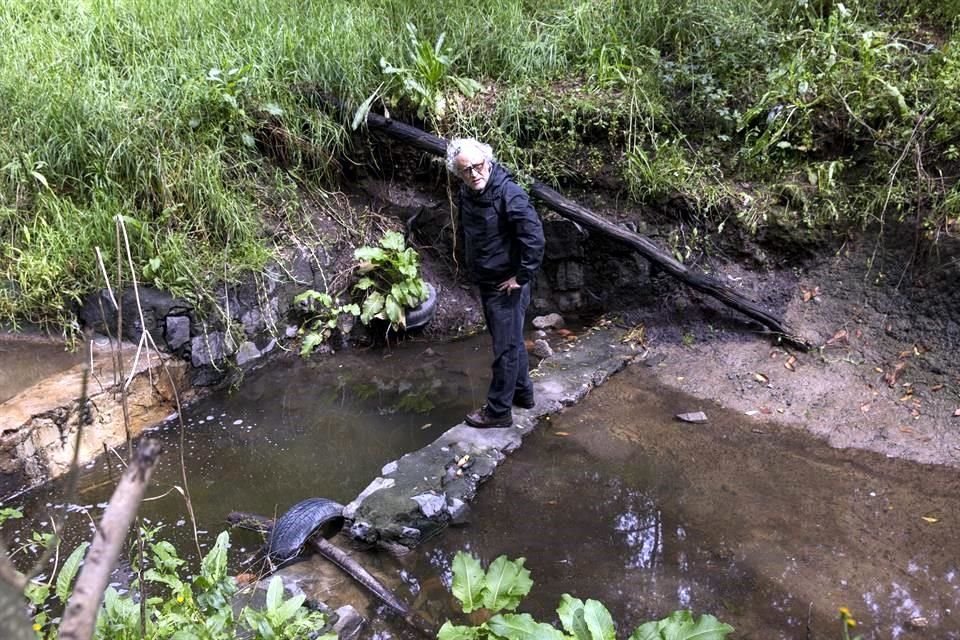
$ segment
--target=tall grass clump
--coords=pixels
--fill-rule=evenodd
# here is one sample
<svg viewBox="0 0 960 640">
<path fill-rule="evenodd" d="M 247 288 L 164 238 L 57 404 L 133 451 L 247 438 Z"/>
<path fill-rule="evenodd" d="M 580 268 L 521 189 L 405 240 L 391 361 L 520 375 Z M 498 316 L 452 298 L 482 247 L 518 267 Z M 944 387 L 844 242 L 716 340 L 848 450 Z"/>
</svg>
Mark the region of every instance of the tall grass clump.
<svg viewBox="0 0 960 640">
<path fill-rule="evenodd" d="M 921 1 L 928 14 L 885 0 L 677 0 L 495 0 L 480 6 L 458 0 L 212 0 L 188 4 L 138 0 L 8 0 L 0 5 L 0 283 L 0 319 L 70 325 L 73 305 L 95 284 L 93 247 L 111 244 L 111 217 L 123 215 L 136 236 L 133 249 L 144 281 L 200 301 L 219 281 L 259 267 L 270 257 L 263 222 L 292 185 L 331 184 L 350 142 L 348 122 L 317 110 L 316 92 L 333 93 L 351 108 L 405 86 L 384 73 L 409 57 L 413 32 L 444 66 L 434 89 L 445 93 L 473 80 L 486 91 L 418 100 L 412 113 L 390 109 L 395 116 L 413 118 L 429 104 L 449 106 L 442 134 L 472 134 L 497 144 L 499 155 L 520 171 L 560 183 L 610 161 L 635 200 L 658 201 L 681 195 L 696 208 L 716 207 L 735 173 L 756 182 L 802 179 L 801 191 L 830 189 L 835 201 L 846 181 L 858 183 L 850 191 L 890 205 L 893 193 L 909 194 L 923 180 L 891 167 L 918 144 L 928 169 L 953 158 L 960 117 L 951 97 L 956 87 L 953 34 L 958 3 Z M 440 125 L 424 112 L 419 121 Z"/>
</svg>

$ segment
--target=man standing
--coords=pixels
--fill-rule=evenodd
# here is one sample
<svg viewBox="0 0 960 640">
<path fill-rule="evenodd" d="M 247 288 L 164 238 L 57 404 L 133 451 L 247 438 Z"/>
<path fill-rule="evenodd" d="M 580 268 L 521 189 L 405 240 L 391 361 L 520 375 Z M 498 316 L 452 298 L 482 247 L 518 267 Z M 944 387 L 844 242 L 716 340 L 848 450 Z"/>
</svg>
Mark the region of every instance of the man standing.
<svg viewBox="0 0 960 640">
<path fill-rule="evenodd" d="M 486 324 L 493 341 L 492 377 L 485 405 L 466 416 L 466 423 L 475 427 L 509 427 L 512 423 L 512 406 L 532 408 L 535 403 L 523 336 L 524 316 L 530 301 L 531 282 L 542 262 L 545 244 L 541 222 L 525 191 L 515 183 L 506 169 L 495 162 L 491 147 L 471 138 L 450 140 L 447 148 L 446 163 L 448 171 L 462 180 L 458 195 L 461 226 L 464 232 L 466 260 L 472 278 L 479 286 Z"/>
</svg>

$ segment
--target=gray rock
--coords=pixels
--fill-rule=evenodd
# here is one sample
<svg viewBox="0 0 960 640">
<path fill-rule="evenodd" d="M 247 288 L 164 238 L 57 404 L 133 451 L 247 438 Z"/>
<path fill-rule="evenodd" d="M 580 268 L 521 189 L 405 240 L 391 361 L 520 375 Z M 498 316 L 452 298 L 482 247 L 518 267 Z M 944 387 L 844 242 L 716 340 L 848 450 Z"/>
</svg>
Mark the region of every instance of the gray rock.
<svg viewBox="0 0 960 640">
<path fill-rule="evenodd" d="M 415 543 L 420 539 L 422 534 L 420 530 L 412 527 L 405 526 L 401 528 L 400 537 L 407 541 L 413 541 L 415 545 Z"/>
<path fill-rule="evenodd" d="M 243 326 L 245 333 L 249 336 L 254 336 L 265 326 L 263 316 L 258 309 L 251 309 L 243 313 L 240 320 Z"/>
<path fill-rule="evenodd" d="M 445 496 L 432 493 L 425 493 L 411 497 L 416 502 L 417 502 L 423 515 L 428 518 L 432 518 L 445 512 L 447 507 Z"/>
<path fill-rule="evenodd" d="M 190 339 L 190 320 L 188 316 L 167 316 L 165 320 L 165 340 L 168 347 L 171 351 L 176 351 L 186 344 Z"/>
<path fill-rule="evenodd" d="M 563 317 L 556 313 L 552 313 L 547 315 L 535 317 L 532 322 L 533 326 L 538 329 L 561 328 L 565 326 L 565 323 Z"/>
<path fill-rule="evenodd" d="M 468 503 L 458 498 L 453 498 L 448 501 L 447 509 L 450 515 L 452 525 L 462 525 L 468 523 L 469 509 Z"/>
<path fill-rule="evenodd" d="M 252 360 L 259 358 L 261 353 L 254 343 L 250 341 L 245 341 L 240 346 L 237 352 L 236 359 L 237 365 L 242 366 Z"/>
<path fill-rule="evenodd" d="M 275 338 L 271 338 L 268 342 L 260 351 L 261 355 L 267 354 L 271 352 L 275 349 L 277 345 L 277 341 Z"/>
<path fill-rule="evenodd" d="M 705 413 L 701 411 L 697 412 L 693 412 L 677 414 L 676 418 L 684 422 L 693 423 L 704 423 L 708 421 L 708 419 Z"/>
<path fill-rule="evenodd" d="M 354 519 L 357 507 L 367 498 L 371 495 L 379 491 L 392 488 L 396 484 L 396 480 L 392 478 L 388 478 L 378 477 L 366 487 L 360 495 L 344 507 L 343 514 L 346 519 Z"/>
<path fill-rule="evenodd" d="M 355 521 L 350 527 L 348 532 L 350 537 L 355 540 L 370 544 L 374 544 L 379 536 L 377 531 L 370 523 L 363 521 Z"/>
<path fill-rule="evenodd" d="M 285 338 L 293 338 L 297 336 L 299 330 L 296 325 L 288 325 L 285 330 Z"/>
<path fill-rule="evenodd" d="M 236 348 L 231 338 L 222 332 L 214 332 L 194 337 L 191 342 L 191 357 L 193 366 L 198 367 L 222 362 L 228 356 L 235 352 Z"/>
<path fill-rule="evenodd" d="M 584 277 L 583 266 L 577 261 L 568 260 L 558 263 L 555 278 L 555 289 L 558 291 L 571 291 L 578 290 L 584 286 Z"/>
<path fill-rule="evenodd" d="M 547 341 L 543 339 L 536 339 L 534 342 L 531 352 L 534 356 L 544 359 L 548 358 L 554 355 L 553 350 Z"/>
<path fill-rule="evenodd" d="M 336 610 L 337 622 L 333 625 L 333 630 L 337 635 L 340 640 L 352 640 L 358 637 L 366 622 L 364 618 L 350 605 L 344 605 Z"/>
</svg>

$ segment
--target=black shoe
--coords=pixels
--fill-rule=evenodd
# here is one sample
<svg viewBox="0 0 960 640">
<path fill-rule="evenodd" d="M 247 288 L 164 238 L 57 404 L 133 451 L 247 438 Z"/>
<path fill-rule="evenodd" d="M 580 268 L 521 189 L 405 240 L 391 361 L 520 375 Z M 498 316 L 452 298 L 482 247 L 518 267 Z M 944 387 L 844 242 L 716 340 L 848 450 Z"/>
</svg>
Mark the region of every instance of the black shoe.
<svg viewBox="0 0 960 640">
<path fill-rule="evenodd" d="M 479 410 L 470 413 L 466 416 L 465 421 L 468 425 L 478 428 L 500 428 L 512 426 L 512 413 L 508 411 L 507 413 L 501 416 L 496 416 L 490 412 L 487 405 L 483 405 Z"/>
<path fill-rule="evenodd" d="M 528 395 L 515 395 L 513 399 L 513 406 L 524 409 L 532 409 L 536 404 L 534 396 L 532 394 Z"/>
</svg>

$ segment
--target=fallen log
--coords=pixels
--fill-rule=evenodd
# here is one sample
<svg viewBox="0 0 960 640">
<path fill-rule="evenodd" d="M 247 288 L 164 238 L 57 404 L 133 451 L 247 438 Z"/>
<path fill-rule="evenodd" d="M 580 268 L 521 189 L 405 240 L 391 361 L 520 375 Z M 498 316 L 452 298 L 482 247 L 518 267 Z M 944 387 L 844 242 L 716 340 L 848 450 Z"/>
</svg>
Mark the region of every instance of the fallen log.
<svg viewBox="0 0 960 640">
<path fill-rule="evenodd" d="M 393 592 L 346 553 L 318 534 L 308 539 L 307 544 L 315 551 L 341 569 L 395 612 L 414 629 L 430 637 L 437 633 L 432 625 L 393 594 Z M 230 512 L 225 519 L 233 526 L 268 534 L 273 527 L 274 520 L 259 515 L 246 512 Z"/>
<path fill-rule="evenodd" d="M 565 197 L 554 189 L 537 180 L 528 187 L 530 193 L 560 215 L 590 229 L 611 237 L 629 246 L 671 275 L 698 291 L 707 294 L 762 325 L 775 334 L 777 338 L 805 351 L 810 349 L 810 343 L 790 329 L 778 318 L 718 280 L 704 274 L 694 272 L 662 250 L 647 237 L 630 231 L 601 217 L 597 214 Z M 420 129 L 371 112 L 366 115 L 366 123 L 369 129 L 381 132 L 390 137 L 437 156 L 445 156 L 447 141 Z M 343 106 L 328 96 L 315 93 L 314 98 L 323 105 L 330 106 L 342 111 Z"/>
</svg>

